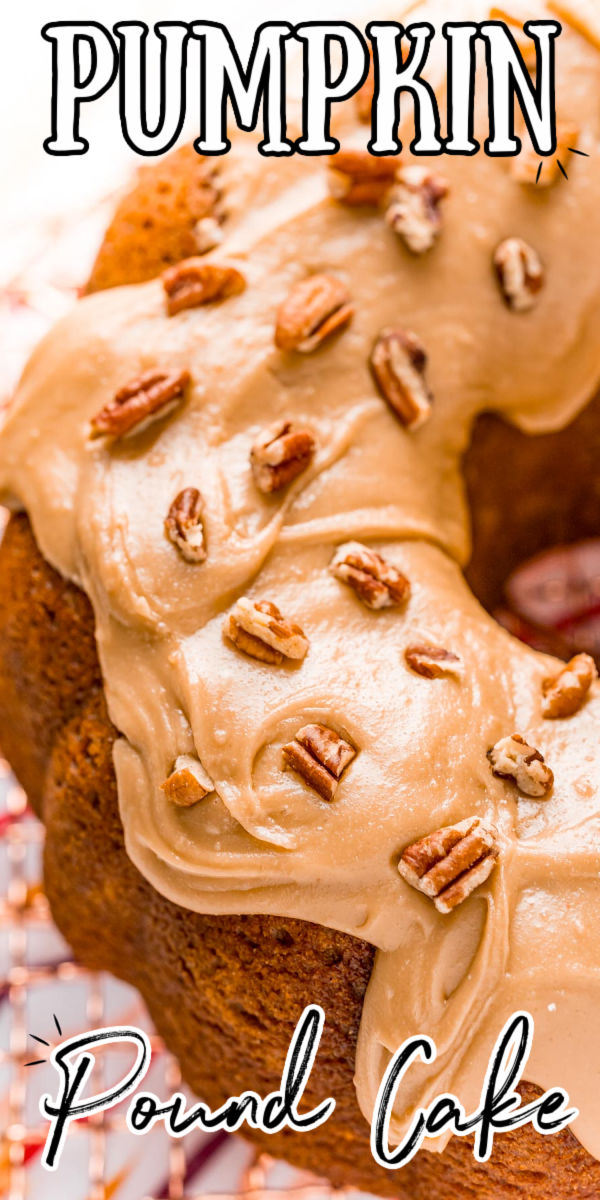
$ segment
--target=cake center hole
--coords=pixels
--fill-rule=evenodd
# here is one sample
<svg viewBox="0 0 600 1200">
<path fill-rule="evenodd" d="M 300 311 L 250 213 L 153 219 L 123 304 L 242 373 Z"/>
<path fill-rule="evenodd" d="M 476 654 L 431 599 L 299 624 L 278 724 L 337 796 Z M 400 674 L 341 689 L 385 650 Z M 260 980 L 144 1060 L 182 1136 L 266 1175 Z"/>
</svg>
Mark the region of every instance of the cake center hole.
<svg viewBox="0 0 600 1200">
<path fill-rule="evenodd" d="M 489 612 L 516 636 L 533 647 L 566 659 L 582 649 L 600 659 L 600 394 L 565 430 L 536 436 L 524 434 L 498 417 L 484 413 L 475 424 L 471 443 L 464 459 L 464 474 L 472 522 L 473 554 L 464 574 L 475 595 Z"/>
</svg>

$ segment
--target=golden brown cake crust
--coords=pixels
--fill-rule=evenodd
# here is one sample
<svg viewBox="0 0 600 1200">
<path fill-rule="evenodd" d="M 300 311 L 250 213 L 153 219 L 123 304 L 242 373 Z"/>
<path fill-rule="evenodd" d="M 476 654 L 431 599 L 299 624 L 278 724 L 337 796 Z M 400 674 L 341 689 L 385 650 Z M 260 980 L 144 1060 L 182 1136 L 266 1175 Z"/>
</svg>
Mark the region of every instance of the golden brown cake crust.
<svg viewBox="0 0 600 1200">
<path fill-rule="evenodd" d="M 134 185 L 121 200 L 106 233 L 92 270 L 86 291 L 95 292 L 108 287 L 139 283 L 152 278 L 169 265 L 198 253 L 198 243 L 194 232 L 197 221 L 213 212 L 219 202 L 214 162 L 199 157 L 191 146 L 185 145 L 163 160 L 140 168 Z"/>
<path fill-rule="evenodd" d="M 326 1026 L 306 1097 L 316 1103 L 331 1094 L 337 1100 L 334 1117 L 311 1133 L 256 1137 L 269 1152 L 329 1176 L 332 1181 L 410 1200 L 507 1200 L 518 1195 L 545 1200 L 590 1200 L 600 1194 L 600 1167 L 567 1130 L 547 1142 L 528 1128 L 497 1138 L 491 1163 L 477 1166 L 468 1143 L 454 1139 L 443 1156 L 422 1153 L 401 1173 L 383 1172 L 370 1156 L 368 1128 L 358 1109 L 353 1082 L 355 1043 L 374 950 L 355 938 L 297 920 L 256 916 L 203 916 L 174 905 L 157 893 L 132 865 L 124 849 L 111 751 L 115 732 L 106 713 L 89 602 L 82 592 L 64 581 L 41 557 L 25 515 L 11 519 L 0 550 L 0 721 L 2 747 L 46 824 L 45 883 L 55 919 L 80 960 L 91 967 L 112 971 L 141 990 L 159 1032 L 179 1059 L 189 1085 L 212 1105 L 249 1087 L 264 1095 L 278 1084 L 290 1036 L 305 1004 L 318 1001 L 326 1012 Z M 138 183 L 120 205 L 94 266 L 89 291 L 150 278 L 167 264 L 195 252 L 194 221 L 210 212 L 217 195 L 200 160 L 187 147 L 164 162 L 142 170 Z"/>
</svg>

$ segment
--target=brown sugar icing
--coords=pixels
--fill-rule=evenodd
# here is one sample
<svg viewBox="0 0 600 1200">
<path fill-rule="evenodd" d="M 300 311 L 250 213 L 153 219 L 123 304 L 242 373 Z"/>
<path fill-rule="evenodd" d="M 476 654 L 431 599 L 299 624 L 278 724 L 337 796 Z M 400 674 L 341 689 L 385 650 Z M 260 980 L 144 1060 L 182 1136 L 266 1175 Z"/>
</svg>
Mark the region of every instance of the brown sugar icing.
<svg viewBox="0 0 600 1200">
<path fill-rule="evenodd" d="M 511 639 L 477 604 L 460 574 L 469 552 L 468 521 L 459 467 L 473 420 L 483 409 L 500 412 L 530 434 L 563 427 L 591 397 L 599 380 L 600 64 L 592 39 L 565 24 L 557 61 L 558 113 L 579 127 L 579 148 L 591 156 L 569 161 L 569 179 L 543 190 L 516 182 L 510 161 L 440 159 L 431 164 L 448 182 L 439 237 L 429 253 L 415 258 L 375 209 L 352 209 L 329 197 L 323 160 L 259 160 L 252 145 L 233 152 L 221 166 L 229 213 L 226 241 L 207 257 L 242 271 L 247 288 L 235 296 L 168 317 L 160 280 L 87 298 L 44 340 L 27 367 L 0 441 L 0 483 L 4 500 L 27 509 L 44 556 L 91 597 L 110 717 L 120 732 L 114 758 L 127 848 L 132 860 L 161 893 L 198 912 L 272 913 L 300 917 L 358 935 L 379 948 L 364 1006 L 356 1063 L 357 1096 L 368 1119 L 388 1057 L 407 1035 L 426 1031 L 439 1047 L 435 1068 L 413 1067 L 400 1094 L 395 1133 L 412 1107 L 447 1089 L 475 1107 L 489 1053 L 505 1017 L 524 1007 L 533 1013 L 537 1027 L 527 1077 L 540 1086 L 563 1085 L 582 1114 L 573 1128 L 584 1145 L 600 1159 L 600 894 L 599 687 L 575 716 L 561 722 L 542 719 L 540 685 L 557 664 Z M 399 876 L 400 850 L 429 832 L 473 815 L 492 819 L 499 832 L 499 863 L 486 883 L 447 917 Z M 343 280 L 356 307 L 352 322 L 310 355 L 278 351 L 273 343 L 277 309 L 296 281 L 323 271 Z M 390 324 L 414 330 L 427 350 L 432 416 L 417 430 L 407 430 L 380 396 L 367 365 L 374 338 Z M 144 372 L 166 368 L 191 374 L 184 401 L 166 417 L 121 441 L 90 440 L 90 421 L 125 383 Z M 223 635 L 223 622 L 240 596 L 272 601 L 304 631 L 310 646 L 304 660 L 269 666 L 240 652 Z M 376 548 L 411 581 L 406 605 L 372 612 L 327 569 L 336 546 L 351 539 Z M 315 720 L 335 729 L 358 750 L 329 804 L 282 764 L 282 746 Z M 267 495 L 257 489 L 250 466 L 250 447 L 267 425 L 285 418 L 311 430 L 317 445 L 313 460 L 285 491 Z M 490 771 L 487 748 L 517 729 L 542 752 L 556 779 L 548 799 L 528 799 Z M 491 262 L 498 243 L 515 235 L 537 250 L 546 278 L 534 309 L 516 314 L 504 304 Z M 187 486 L 202 492 L 206 560 L 186 563 L 163 531 L 172 498 Z M 160 787 L 178 755 L 197 755 L 216 790 L 191 808 L 174 805 Z M 425 641 L 460 655 L 461 672 L 427 680 L 406 666 L 406 647 Z M 509 489 L 520 487 L 508 461 L 497 463 Z M 361 131 L 346 115 L 340 126 L 355 140 Z M 464 5 L 465 14 L 485 15 L 488 6 Z"/>
</svg>

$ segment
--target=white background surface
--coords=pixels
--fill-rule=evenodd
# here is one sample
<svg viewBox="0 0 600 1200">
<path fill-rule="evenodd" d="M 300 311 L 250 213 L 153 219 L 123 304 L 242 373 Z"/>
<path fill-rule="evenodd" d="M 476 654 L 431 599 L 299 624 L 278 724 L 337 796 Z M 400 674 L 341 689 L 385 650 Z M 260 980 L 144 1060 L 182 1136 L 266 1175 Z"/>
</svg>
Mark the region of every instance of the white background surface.
<svg viewBox="0 0 600 1200">
<path fill-rule="evenodd" d="M 35 218 L 39 214 L 64 213 L 122 183 L 135 156 L 124 145 L 117 119 L 117 88 L 115 84 L 103 98 L 82 107 L 81 132 L 91 142 L 87 155 L 70 158 L 55 158 L 44 153 L 42 143 L 50 133 L 51 46 L 39 32 L 45 23 L 61 20 L 96 20 L 108 28 L 123 20 L 142 20 L 151 25 L 155 20 L 217 20 L 226 24 L 242 50 L 248 48 L 252 31 L 265 20 L 286 20 L 294 23 L 315 18 L 337 20 L 352 18 L 369 6 L 357 0 L 300 0 L 219 0 L 218 4 L 199 0 L 3 0 L 3 30 L 0 36 L 0 85 L 3 165 L 0 192 L 0 221 L 2 232 L 0 271 L 4 255 L 10 255 L 5 236 L 11 224 Z M 190 113 L 192 135 L 197 135 L 193 107 Z"/>
</svg>

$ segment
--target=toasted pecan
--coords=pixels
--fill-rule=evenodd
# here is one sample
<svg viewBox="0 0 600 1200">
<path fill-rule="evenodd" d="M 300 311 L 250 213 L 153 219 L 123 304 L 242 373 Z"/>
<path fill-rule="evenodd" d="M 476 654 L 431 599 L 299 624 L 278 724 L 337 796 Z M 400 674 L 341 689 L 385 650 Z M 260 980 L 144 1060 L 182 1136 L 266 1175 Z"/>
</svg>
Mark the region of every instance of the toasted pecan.
<svg viewBox="0 0 600 1200">
<path fill-rule="evenodd" d="M 344 283 L 335 276 L 327 274 L 315 274 L 298 281 L 292 288 L 279 308 L 276 319 L 275 344 L 280 350 L 310 352 L 317 348 L 324 340 L 347 324 L 355 311 Z"/>
<path fill-rule="evenodd" d="M 386 220 L 414 254 L 423 254 L 432 247 L 441 227 L 440 201 L 447 195 L 448 185 L 444 179 L 427 168 L 416 166 L 409 166 L 400 171 L 396 183 L 389 193 Z"/>
<path fill-rule="evenodd" d="M 398 328 L 383 329 L 374 343 L 370 359 L 371 370 L 381 393 L 404 425 L 411 429 L 417 429 L 428 419 L 431 409 L 432 398 L 425 379 L 426 351 L 415 333 Z"/>
<path fill-rule="evenodd" d="M 343 772 L 356 756 L 356 749 L 346 740 L 329 727 L 318 723 L 303 726 L 296 734 L 293 741 L 285 745 L 282 750 L 284 763 L 296 772 L 325 800 L 331 801 L 334 797 Z"/>
<path fill-rule="evenodd" d="M 284 420 L 270 426 L 261 433 L 252 445 L 250 457 L 254 480 L 260 491 L 267 494 L 278 491 L 287 486 L 309 466 L 315 451 L 315 440 L 313 435 L 308 429 L 295 427 L 291 422 Z"/>
<path fill-rule="evenodd" d="M 542 686 L 542 715 L 548 719 L 564 718 L 574 715 L 582 706 L 594 681 L 599 677 L 593 657 L 585 653 L 580 653 L 573 657 L 557 674 L 544 680 Z"/>
<path fill-rule="evenodd" d="M 458 675 L 462 674 L 462 663 L 460 657 L 444 648 L 428 644 L 413 644 L 406 648 L 404 657 L 407 664 L 415 673 L 429 679 L 439 678 L 447 674 Z"/>
<path fill-rule="evenodd" d="M 197 803 L 215 790 L 213 782 L 210 778 L 197 757 L 190 755 L 182 755 L 177 758 L 167 779 L 160 785 L 167 798 L 174 804 L 181 807 L 188 807 Z"/>
<path fill-rule="evenodd" d="M 236 603 L 232 611 L 226 619 L 224 626 L 224 634 L 232 643 L 249 656 L 274 665 L 281 665 L 285 658 L 300 661 L 305 657 L 309 647 L 309 643 L 301 627 L 282 615 L 278 607 L 270 601 L 254 601 L 242 596 Z"/>
<path fill-rule="evenodd" d="M 168 268 L 162 275 L 162 283 L 166 294 L 168 315 L 173 316 L 183 310 L 222 300 L 233 295 L 241 293 L 246 287 L 246 281 L 241 272 L 232 266 L 218 264 L 212 261 L 206 261 L 200 257 L 193 257 L 182 261 Z"/>
<path fill-rule="evenodd" d="M 515 733 L 499 740 L 487 753 L 493 774 L 500 778 L 511 780 L 524 795 L 536 798 L 545 798 L 552 789 L 554 781 L 553 772 L 547 765 L 540 751 L 530 746 L 520 734 Z"/>
<path fill-rule="evenodd" d="M 499 283 L 506 303 L 515 312 L 526 312 L 534 306 L 544 283 L 544 271 L 537 252 L 520 238 L 511 237 L 500 243 L 495 252 L 493 261 Z"/>
<path fill-rule="evenodd" d="M 406 602 L 410 594 L 410 583 L 400 570 L 375 551 L 359 542 L 354 541 L 338 546 L 330 563 L 330 570 L 335 577 L 352 588 L 365 606 L 374 610 L 400 605 Z"/>
<path fill-rule="evenodd" d="M 164 415 L 167 409 L 182 399 L 190 377 L 187 371 L 171 371 L 151 370 L 129 382 L 115 394 L 114 399 L 104 406 L 92 419 L 90 437 L 94 439 L 105 436 L 120 438 L 150 421 Z"/>
<path fill-rule="evenodd" d="M 400 875 L 410 885 L 432 899 L 439 912 L 447 915 L 485 882 L 495 867 L 499 854 L 498 832 L 491 823 L 478 817 L 471 817 L 454 825 L 441 828 L 405 848 L 400 857 L 398 868 Z"/>
<path fill-rule="evenodd" d="M 197 488 L 189 487 L 179 492 L 171 504 L 165 522 L 165 534 L 175 546 L 186 562 L 193 563 L 202 563 L 206 558 L 206 550 L 204 526 L 202 518 L 203 503 L 201 494 Z"/>
<path fill-rule="evenodd" d="M 331 195 L 337 200 L 351 206 L 359 206 L 363 205 L 378 206 L 386 196 L 393 182 L 398 162 L 397 157 L 375 156 L 362 149 L 345 149 L 329 158 L 328 182 Z"/>
</svg>

